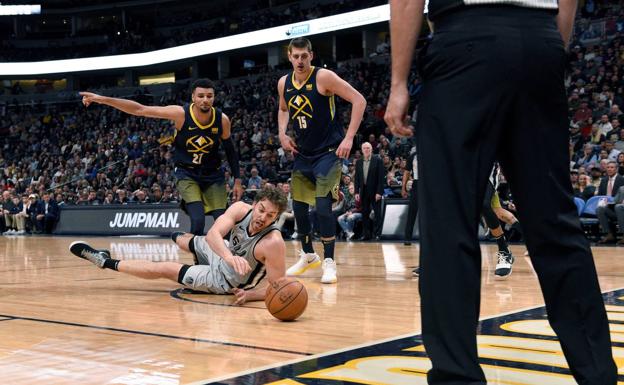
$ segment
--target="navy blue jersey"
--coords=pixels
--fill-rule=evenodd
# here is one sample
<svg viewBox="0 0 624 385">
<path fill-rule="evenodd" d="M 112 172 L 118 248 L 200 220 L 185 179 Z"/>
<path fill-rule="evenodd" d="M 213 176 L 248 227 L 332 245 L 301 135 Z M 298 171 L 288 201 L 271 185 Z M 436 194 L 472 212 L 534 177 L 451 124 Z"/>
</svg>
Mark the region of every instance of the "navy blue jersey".
<svg viewBox="0 0 624 385">
<path fill-rule="evenodd" d="M 344 130 L 338 123 L 336 117 L 335 97 L 322 95 L 318 92 L 316 77 L 319 69 L 312 67 L 312 71 L 304 83 L 299 86 L 294 85 L 294 72 L 290 71 L 286 78 L 283 94 L 288 108 L 289 114 L 295 133 L 295 141 L 299 151 L 304 155 L 311 155 L 320 153 L 330 148 L 335 149 L 344 138 Z"/>
<path fill-rule="evenodd" d="M 201 172 L 212 171 L 218 169 L 221 164 L 221 159 L 218 151 L 222 133 L 222 113 L 219 109 L 212 107 L 211 120 L 206 125 L 202 125 L 195 117 L 192 110 L 192 104 L 188 104 L 183 107 L 185 112 L 185 120 L 181 129 L 176 132 L 174 143 L 174 162 L 176 166 L 194 170 Z"/>
</svg>

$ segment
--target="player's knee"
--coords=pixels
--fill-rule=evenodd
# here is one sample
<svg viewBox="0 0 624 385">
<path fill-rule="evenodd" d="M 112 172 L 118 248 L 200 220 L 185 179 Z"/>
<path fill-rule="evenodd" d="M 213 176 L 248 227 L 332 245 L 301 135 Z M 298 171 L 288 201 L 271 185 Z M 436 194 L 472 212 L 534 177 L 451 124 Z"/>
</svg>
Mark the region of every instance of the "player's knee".
<svg viewBox="0 0 624 385">
<path fill-rule="evenodd" d="M 325 197 L 317 197 L 316 200 L 316 205 L 317 215 L 321 216 L 322 217 L 332 216 L 332 199 L 329 195 Z"/>
<path fill-rule="evenodd" d="M 183 264 L 185 265 L 181 265 L 179 269 L 175 274 L 178 283 L 183 284 L 184 284 L 184 277 L 191 266 L 189 265 Z"/>
<path fill-rule="evenodd" d="M 205 221 L 203 204 L 200 202 L 193 202 L 188 204 L 187 205 L 187 210 L 190 218 L 191 224 L 191 228 L 190 232 L 195 235 L 202 235 L 204 230 Z"/>
<path fill-rule="evenodd" d="M 295 219 L 299 234 L 308 234 L 311 230 L 311 226 L 309 216 L 309 205 L 303 202 L 293 201 L 293 210 Z"/>
<path fill-rule="evenodd" d="M 180 233 L 180 234 L 175 240 L 175 242 L 182 250 L 187 251 L 193 251 L 194 247 L 194 243 L 193 243 L 195 235 L 191 233 Z M 173 235 L 172 233 L 172 237 L 173 239 Z"/>
<path fill-rule="evenodd" d="M 500 223 L 497 217 L 494 213 L 491 207 L 484 208 L 484 209 L 482 214 L 485 220 L 488 227 L 488 228 L 492 229 L 496 228 L 500 226 Z"/>
</svg>

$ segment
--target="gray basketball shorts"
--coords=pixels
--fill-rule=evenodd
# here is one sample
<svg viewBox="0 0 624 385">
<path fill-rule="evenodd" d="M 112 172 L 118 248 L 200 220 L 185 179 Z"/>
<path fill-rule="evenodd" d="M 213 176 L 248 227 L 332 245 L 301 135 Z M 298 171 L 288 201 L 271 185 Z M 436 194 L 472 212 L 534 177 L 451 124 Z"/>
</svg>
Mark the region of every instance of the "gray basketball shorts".
<svg viewBox="0 0 624 385">
<path fill-rule="evenodd" d="M 194 245 L 194 251 L 199 264 L 190 266 L 186 265 L 183 268 L 183 275 L 179 278 L 179 282 L 189 288 L 199 291 L 203 291 L 215 294 L 227 294 L 231 292 L 231 287 L 226 280 L 221 268 L 220 261 L 221 257 L 214 253 L 211 249 L 203 236 L 195 236 L 192 241 Z"/>
</svg>

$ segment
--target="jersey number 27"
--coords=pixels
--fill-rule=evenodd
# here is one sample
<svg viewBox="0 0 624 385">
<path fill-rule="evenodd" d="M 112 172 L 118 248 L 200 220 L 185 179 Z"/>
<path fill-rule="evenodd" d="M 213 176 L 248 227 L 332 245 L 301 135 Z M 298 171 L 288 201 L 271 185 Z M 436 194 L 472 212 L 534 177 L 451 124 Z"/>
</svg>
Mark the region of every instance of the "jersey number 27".
<svg viewBox="0 0 624 385">
<path fill-rule="evenodd" d="M 201 153 L 194 153 L 193 156 L 192 163 L 197 164 L 201 164 L 203 155 L 205 154 Z"/>
</svg>

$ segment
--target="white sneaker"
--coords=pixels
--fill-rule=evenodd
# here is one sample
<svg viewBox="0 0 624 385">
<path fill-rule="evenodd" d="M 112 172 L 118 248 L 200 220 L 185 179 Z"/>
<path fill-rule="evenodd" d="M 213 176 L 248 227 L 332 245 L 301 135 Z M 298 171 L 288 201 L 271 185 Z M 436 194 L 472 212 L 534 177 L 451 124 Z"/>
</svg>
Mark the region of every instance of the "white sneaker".
<svg viewBox="0 0 624 385">
<path fill-rule="evenodd" d="M 512 274 L 512 266 L 514 262 L 514 258 L 512 254 L 500 251 L 496 253 L 497 259 L 497 264 L 495 269 L 495 273 L 496 277 L 501 278 L 505 278 Z"/>
<path fill-rule="evenodd" d="M 315 253 L 306 253 L 301 250 L 298 261 L 286 271 L 286 275 L 291 276 L 296 276 L 302 274 L 309 269 L 314 268 L 318 268 L 321 264 L 320 257 Z"/>
<path fill-rule="evenodd" d="M 321 279 L 321 283 L 337 283 L 336 268 L 336 264 L 334 260 L 330 258 L 326 258 L 323 260 L 323 264 L 322 268 L 323 272 Z"/>
<path fill-rule="evenodd" d="M 15 232 L 14 231 L 14 235 L 22 235 L 26 234 L 26 231 L 24 230 L 20 230 Z"/>
<path fill-rule="evenodd" d="M 347 232 L 346 235 L 346 240 L 349 241 L 353 238 L 354 234 L 354 232 Z"/>
<path fill-rule="evenodd" d="M 295 240 L 298 238 L 298 234 L 296 231 L 292 233 L 291 236 L 292 239 Z"/>
</svg>

